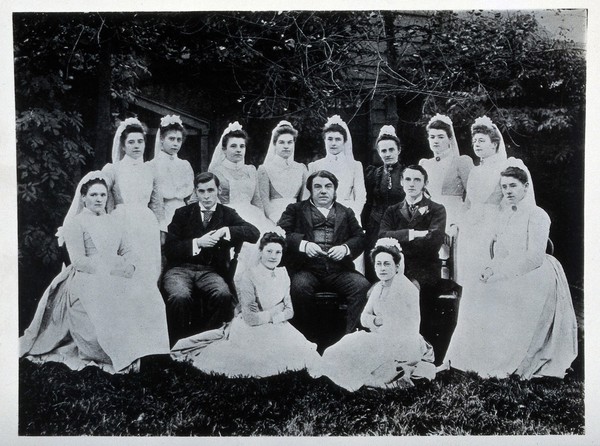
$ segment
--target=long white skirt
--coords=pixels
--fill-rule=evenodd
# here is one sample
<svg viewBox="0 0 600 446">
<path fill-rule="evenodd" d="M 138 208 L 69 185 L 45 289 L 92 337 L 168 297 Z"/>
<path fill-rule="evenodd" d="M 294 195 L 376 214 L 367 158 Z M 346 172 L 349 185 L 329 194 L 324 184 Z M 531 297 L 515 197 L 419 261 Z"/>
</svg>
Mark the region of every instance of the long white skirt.
<svg viewBox="0 0 600 446">
<path fill-rule="evenodd" d="M 577 355 L 577 325 L 571 297 L 562 266 L 554 257 L 547 255 L 542 266 L 524 275 L 491 283 L 475 282 L 465 286 L 461 302 L 457 325 L 446 356 L 453 368 L 474 371 L 484 377 L 505 377 L 514 373 L 526 379 L 536 376 L 549 376 L 562 377 Z"/>
<path fill-rule="evenodd" d="M 201 333 L 179 341 L 172 349 L 172 357 L 177 360 L 191 361 L 194 366 L 208 373 L 218 373 L 233 377 L 263 377 L 275 375 L 287 371 L 300 370 L 311 367 L 321 358 L 316 351 L 316 344 L 311 343 L 288 322 L 272 323 L 255 326 L 248 325 L 239 313 L 231 323 L 222 328 Z"/>
</svg>

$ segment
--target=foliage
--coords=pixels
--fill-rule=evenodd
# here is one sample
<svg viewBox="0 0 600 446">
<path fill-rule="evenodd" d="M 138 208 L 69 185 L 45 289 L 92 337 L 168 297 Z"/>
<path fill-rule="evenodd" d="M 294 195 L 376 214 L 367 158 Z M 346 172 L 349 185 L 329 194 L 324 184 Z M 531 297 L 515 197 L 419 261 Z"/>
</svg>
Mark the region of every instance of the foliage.
<svg viewBox="0 0 600 446">
<path fill-rule="evenodd" d="M 458 127 L 467 127 L 478 116 L 486 114 L 496 122 L 505 136 L 507 144 L 516 146 L 535 135 L 538 139 L 572 136 L 583 116 L 585 101 L 585 59 L 573 42 L 551 38 L 541 29 L 533 16 L 521 13 L 485 13 L 478 11 L 459 13 L 446 11 L 436 13 L 423 25 L 398 26 L 395 32 L 395 40 L 402 43 L 398 48 L 398 66 L 386 68 L 390 78 L 413 86 L 414 92 L 407 92 L 404 99 L 411 100 L 417 95 L 423 96 L 421 116 L 416 116 L 416 121 L 423 125 L 436 111 L 450 114 Z M 560 156 L 555 161 L 563 160 Z"/>
<path fill-rule="evenodd" d="M 524 158 L 544 192 L 540 196 L 541 203 L 558 222 L 570 218 L 552 204 L 568 198 L 559 194 L 581 196 L 582 183 L 567 180 L 581 169 L 585 102 L 585 58 L 572 43 L 545 35 L 533 16 L 517 12 L 503 13 L 480 12 L 325 11 L 233 12 L 163 13 L 14 14 L 14 35 L 20 259 L 28 269 L 40 258 L 44 264 L 56 263 L 59 254 L 53 237 L 64 216 L 76 182 L 91 164 L 103 165 L 116 116 L 124 117 L 140 88 L 152 83 L 183 83 L 184 91 L 197 89 L 205 111 L 217 129 L 234 115 L 247 122 L 252 135 L 266 136 L 273 123 L 282 118 L 291 119 L 300 132 L 297 154 L 300 161 L 309 161 L 321 146 L 318 131 L 329 114 L 341 113 L 353 128 L 372 125 L 368 118 L 372 99 L 395 105 L 389 116 L 398 115 L 398 131 L 417 160 L 424 149 L 423 125 L 436 111 L 452 115 L 462 150 L 470 147 L 469 126 L 475 117 L 486 113 L 498 124 L 505 137 L 510 154 Z M 369 147 L 372 141 L 366 129 L 356 147 Z M 259 154 L 249 150 L 249 159 L 261 161 L 264 144 L 256 144 Z M 98 106 L 107 95 L 111 97 L 106 109 Z M 102 93 L 102 80 L 109 85 L 109 94 Z M 565 184 L 558 186 L 553 175 Z"/>
<path fill-rule="evenodd" d="M 94 152 L 91 142 L 94 138 L 94 122 L 97 117 L 93 112 L 97 99 L 94 95 L 98 84 L 97 73 L 101 61 L 100 50 L 103 42 L 111 39 L 105 35 L 109 25 L 106 18 L 96 14 L 69 15 L 65 14 L 16 14 L 15 19 L 15 73 L 19 227 L 21 233 L 19 250 L 21 262 L 30 262 L 39 258 L 46 266 L 57 261 L 59 254 L 54 234 L 62 222 L 82 170 L 90 162 Z M 149 73 L 142 59 L 136 56 L 135 35 L 127 35 L 130 43 L 112 54 L 112 98 L 127 102 L 131 101 L 140 79 Z M 110 32 L 123 35 L 115 24 Z"/>
<path fill-rule="evenodd" d="M 135 375 L 109 375 L 92 366 L 75 373 L 61 364 L 34 365 L 23 359 L 20 366 L 19 435 L 118 435 L 237 436 L 260 435 L 294 436 L 421 435 L 480 435 L 583 434 L 584 421 L 583 386 L 577 379 L 520 381 L 516 379 L 482 379 L 470 374 L 447 372 L 430 383 L 423 382 L 412 388 L 385 390 L 362 389 L 354 393 L 344 391 L 325 378 L 311 379 L 306 372 L 291 372 L 268 378 L 230 378 L 206 374 L 187 364 L 155 358 L 142 364 L 142 371 Z"/>
</svg>

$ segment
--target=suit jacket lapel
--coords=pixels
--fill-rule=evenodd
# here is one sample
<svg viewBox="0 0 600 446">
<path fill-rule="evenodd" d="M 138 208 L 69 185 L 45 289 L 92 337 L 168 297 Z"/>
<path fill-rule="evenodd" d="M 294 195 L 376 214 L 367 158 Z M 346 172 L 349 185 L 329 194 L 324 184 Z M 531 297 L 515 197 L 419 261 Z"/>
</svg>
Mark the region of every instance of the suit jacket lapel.
<svg viewBox="0 0 600 446">
<path fill-rule="evenodd" d="M 412 218 L 410 221 L 411 229 L 415 226 L 422 220 L 424 216 L 425 215 L 421 213 L 421 209 L 425 207 L 429 208 L 430 202 L 430 200 L 429 200 L 424 197 L 423 197 L 419 204 L 419 205 Z"/>
<path fill-rule="evenodd" d="M 312 213 L 311 207 L 312 205 L 310 201 L 311 200 L 307 200 L 303 202 L 302 208 L 303 216 L 305 220 L 305 226 L 307 230 L 306 233 L 307 236 L 312 237 L 313 230 Z"/>
<path fill-rule="evenodd" d="M 345 218 L 345 214 L 340 206 L 336 201 L 331 209 L 335 209 L 335 213 L 334 232 L 334 237 L 336 237 L 339 233 L 340 227 L 343 222 Z"/>
<path fill-rule="evenodd" d="M 400 209 L 400 212 L 403 217 L 409 222 L 411 221 L 411 218 L 406 200 L 404 200 Z"/>
</svg>

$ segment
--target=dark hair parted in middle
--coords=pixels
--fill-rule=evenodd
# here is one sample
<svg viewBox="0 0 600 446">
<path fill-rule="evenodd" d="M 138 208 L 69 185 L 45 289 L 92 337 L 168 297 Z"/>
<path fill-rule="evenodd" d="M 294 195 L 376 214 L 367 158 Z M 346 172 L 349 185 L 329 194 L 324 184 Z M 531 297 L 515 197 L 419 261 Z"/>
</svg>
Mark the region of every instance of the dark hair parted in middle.
<svg viewBox="0 0 600 446">
<path fill-rule="evenodd" d="M 296 129 L 289 125 L 281 125 L 275 129 L 273 133 L 272 142 L 274 144 L 277 142 L 278 138 L 282 135 L 288 134 L 293 136 L 295 142 L 298 135 L 298 131 Z"/>
<path fill-rule="evenodd" d="M 181 124 L 174 122 L 164 126 L 160 126 L 161 139 L 164 139 L 167 133 L 171 131 L 179 131 L 182 133 L 182 137 L 184 140 L 187 135 L 187 133 L 185 129 Z"/>
<path fill-rule="evenodd" d="M 348 136 L 346 130 L 340 124 L 334 123 L 323 128 L 322 135 L 323 139 L 325 139 L 325 135 L 330 132 L 338 132 L 343 136 L 344 142 L 346 142 L 348 138 Z"/>
<path fill-rule="evenodd" d="M 418 171 L 423 174 L 424 178 L 424 181 L 427 182 L 428 180 L 428 176 L 427 172 L 422 166 L 418 165 L 410 165 L 406 167 L 405 167 L 402 172 L 401 177 L 404 178 L 404 173 L 408 170 L 414 170 Z"/>
<path fill-rule="evenodd" d="M 204 172 L 197 174 L 194 179 L 194 187 L 198 187 L 198 184 L 202 183 L 202 184 L 210 182 L 212 180 L 214 180 L 216 186 L 218 187 L 220 186 L 220 182 L 218 178 L 214 173 L 210 172 Z"/>
<path fill-rule="evenodd" d="M 501 140 L 501 136 L 499 132 L 496 128 L 483 125 L 475 125 L 471 127 L 471 132 L 472 138 L 475 134 L 480 133 L 489 136 L 491 142 L 496 145 L 496 151 L 498 151 L 500 142 Z"/>
<path fill-rule="evenodd" d="M 230 138 L 243 138 L 247 144 L 249 138 L 248 135 L 245 130 L 241 129 L 237 129 L 239 130 L 234 130 L 229 132 L 225 135 L 223 136 L 222 141 L 222 149 L 224 150 L 227 148 L 228 142 Z"/>
<path fill-rule="evenodd" d="M 499 174 L 504 177 L 510 177 L 514 178 L 518 180 L 523 184 L 529 183 L 529 179 L 527 173 L 522 169 L 518 167 L 514 166 L 509 166 Z"/>
<path fill-rule="evenodd" d="M 146 133 L 145 128 L 137 124 L 128 124 L 122 132 L 120 136 L 120 142 L 121 146 L 125 146 L 125 141 L 130 133 L 142 133 L 144 137 L 144 142 L 146 139 Z"/>
<path fill-rule="evenodd" d="M 440 119 L 436 119 L 436 120 L 430 122 L 426 127 L 427 131 L 431 129 L 441 130 L 445 131 L 446 134 L 449 139 L 453 137 L 453 133 L 451 125 L 445 122 Z"/>
<path fill-rule="evenodd" d="M 102 178 L 93 178 L 81 185 L 80 190 L 80 194 L 83 196 L 87 195 L 87 194 L 92 185 L 98 184 L 103 185 L 108 191 L 108 187 L 106 181 Z"/>
<path fill-rule="evenodd" d="M 402 259 L 402 254 L 396 247 L 392 246 L 377 245 L 373 248 L 369 254 L 372 262 L 375 263 L 375 258 L 378 254 L 383 253 L 387 253 L 391 255 L 396 265 L 399 265 Z"/>
<path fill-rule="evenodd" d="M 332 173 L 326 170 L 320 170 L 315 172 L 314 172 L 307 178 L 306 185 L 307 189 L 312 192 L 312 187 L 314 178 L 319 177 L 328 179 L 332 182 L 334 186 L 334 190 L 337 190 L 338 186 L 338 180 L 336 176 Z"/>
<path fill-rule="evenodd" d="M 286 241 L 284 237 L 274 232 L 266 232 L 261 238 L 259 242 L 259 250 L 262 251 L 265 246 L 270 243 L 276 243 L 281 245 L 283 250 L 286 248 Z"/>
</svg>

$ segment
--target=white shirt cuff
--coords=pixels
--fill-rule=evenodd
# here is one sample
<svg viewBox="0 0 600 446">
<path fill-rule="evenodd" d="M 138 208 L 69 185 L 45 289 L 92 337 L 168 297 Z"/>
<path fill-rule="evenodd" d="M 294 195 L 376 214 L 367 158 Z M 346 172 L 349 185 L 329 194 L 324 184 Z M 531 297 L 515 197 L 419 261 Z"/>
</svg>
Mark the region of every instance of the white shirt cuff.
<svg viewBox="0 0 600 446">
<path fill-rule="evenodd" d="M 414 238 L 414 231 L 415 233 L 414 229 L 409 229 L 409 231 L 408 240 L 410 241 L 414 240 L 415 236 Z"/>
<path fill-rule="evenodd" d="M 193 254 L 191 255 L 195 256 L 197 255 L 201 252 L 201 248 L 197 246 L 197 240 L 199 240 L 200 239 L 196 238 L 192 240 L 193 246 Z"/>
<path fill-rule="evenodd" d="M 303 240 L 301 242 L 300 240 L 299 250 L 300 252 L 305 253 L 306 251 L 306 246 L 308 242 L 309 241 Z"/>
</svg>

